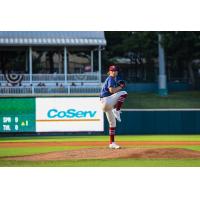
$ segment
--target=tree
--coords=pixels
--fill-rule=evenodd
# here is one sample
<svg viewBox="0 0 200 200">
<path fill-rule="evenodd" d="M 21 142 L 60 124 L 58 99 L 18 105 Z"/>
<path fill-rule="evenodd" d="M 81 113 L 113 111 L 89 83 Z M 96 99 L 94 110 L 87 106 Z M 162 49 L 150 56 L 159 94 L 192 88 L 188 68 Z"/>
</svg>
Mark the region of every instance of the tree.
<svg viewBox="0 0 200 200">
<path fill-rule="evenodd" d="M 171 64 L 171 66 L 176 72 L 180 76 L 184 69 L 188 70 L 190 78 L 193 88 L 197 87 L 196 86 L 195 81 L 194 70 L 192 66 L 192 64 L 194 60 L 199 58 L 200 54 L 200 32 L 195 32 L 183 31 L 181 32 L 164 32 L 162 33 L 164 37 L 164 45 L 166 52 L 166 56 L 167 62 Z"/>
<path fill-rule="evenodd" d="M 134 32 L 129 31 L 125 32 L 104 32 L 107 40 L 106 55 L 105 60 L 116 56 L 127 57 L 134 59 L 134 57 L 139 57 L 145 59 L 145 66 L 149 73 L 153 72 L 158 56 L 158 43 L 157 38 L 158 32 L 145 31 L 141 32 Z M 165 58 L 166 64 L 170 69 L 174 73 L 173 76 L 178 77 L 183 77 L 184 70 L 188 72 L 190 79 L 194 88 L 196 87 L 195 80 L 195 75 L 194 70 L 193 61 L 200 58 L 200 32 L 184 31 L 175 31 L 171 32 L 160 32 L 163 37 L 163 45 L 165 49 Z M 144 63 L 140 64 L 139 62 L 138 67 L 144 67 Z"/>
<path fill-rule="evenodd" d="M 105 54 L 107 54 L 107 59 L 109 59 L 117 56 L 122 57 L 126 57 L 130 59 L 131 61 L 132 69 L 133 67 L 136 74 L 138 70 L 142 70 L 144 75 L 144 71 L 148 72 L 149 77 L 154 77 L 155 75 L 154 71 L 155 63 L 155 58 L 157 58 L 157 44 L 158 46 L 157 39 L 157 33 L 155 32 L 132 32 L 128 31 L 130 32 L 105 32 L 105 34 L 107 41 L 107 45 Z"/>
</svg>

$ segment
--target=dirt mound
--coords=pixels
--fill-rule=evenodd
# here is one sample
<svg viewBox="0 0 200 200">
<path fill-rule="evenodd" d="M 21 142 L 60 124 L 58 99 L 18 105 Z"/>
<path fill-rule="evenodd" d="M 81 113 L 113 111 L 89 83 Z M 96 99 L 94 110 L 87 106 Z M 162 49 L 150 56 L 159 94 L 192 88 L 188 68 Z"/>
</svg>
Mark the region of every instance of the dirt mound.
<svg viewBox="0 0 200 200">
<path fill-rule="evenodd" d="M 40 161 L 61 160 L 69 160 L 90 159 L 97 159 L 128 158 L 145 158 L 154 159 L 158 158 L 158 159 L 162 158 L 177 159 L 196 158 L 200 158 L 200 152 L 198 151 L 184 149 L 178 148 L 127 148 L 115 150 L 113 150 L 105 148 L 88 148 L 90 149 L 70 150 L 64 151 L 39 154 L 24 156 L 8 157 L 3 159 L 10 160 L 17 160 L 36 161 Z"/>
</svg>

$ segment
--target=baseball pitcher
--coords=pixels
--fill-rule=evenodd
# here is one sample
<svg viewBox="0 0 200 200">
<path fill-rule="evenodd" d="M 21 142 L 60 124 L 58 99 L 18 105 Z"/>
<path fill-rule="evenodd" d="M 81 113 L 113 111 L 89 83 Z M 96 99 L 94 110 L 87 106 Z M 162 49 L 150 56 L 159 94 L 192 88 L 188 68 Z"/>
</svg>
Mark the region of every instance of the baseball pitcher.
<svg viewBox="0 0 200 200">
<path fill-rule="evenodd" d="M 116 123 L 116 118 L 120 123 L 121 121 L 120 115 L 121 111 L 120 110 L 127 96 L 127 92 L 125 91 L 120 91 L 125 88 L 125 82 L 119 78 L 118 73 L 118 67 L 114 65 L 113 65 L 109 67 L 109 70 L 108 75 L 109 75 L 105 81 L 101 90 L 100 96 L 100 100 L 102 105 L 102 109 L 105 113 L 108 121 L 109 123 L 109 129 L 110 141 L 109 148 L 114 149 L 118 149 L 121 147 L 115 143 L 115 138 L 114 140 L 115 135 Z"/>
</svg>

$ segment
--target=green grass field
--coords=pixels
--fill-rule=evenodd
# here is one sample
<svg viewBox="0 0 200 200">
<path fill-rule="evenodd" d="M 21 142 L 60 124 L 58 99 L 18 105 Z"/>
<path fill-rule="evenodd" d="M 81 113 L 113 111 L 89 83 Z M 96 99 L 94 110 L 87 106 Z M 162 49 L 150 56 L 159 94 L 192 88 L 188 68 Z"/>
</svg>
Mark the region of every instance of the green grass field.
<svg viewBox="0 0 200 200">
<path fill-rule="evenodd" d="M 155 93 L 129 93 L 124 105 L 124 108 L 138 108 L 145 109 L 152 108 L 200 108 L 200 100 L 199 102 L 200 96 L 200 91 L 185 91 L 183 92 L 170 92 L 168 96 L 166 97 L 162 97 Z"/>
<path fill-rule="evenodd" d="M 30 136 L 24 137 L 4 137 L 0 138 L 0 142 L 54 142 L 73 141 L 108 141 L 108 136 L 95 136 L 91 135 L 89 136 L 40 136 L 28 137 Z M 139 135 L 135 136 L 127 135 L 118 135 L 116 137 L 118 141 L 200 141 L 200 135 Z"/>
<path fill-rule="evenodd" d="M 181 160 L 173 159 L 107 159 L 75 160 L 71 161 L 67 160 L 61 161 L 13 161 L 3 160 L 3 157 L 15 156 L 24 155 L 29 155 L 41 153 L 60 151 L 75 149 L 86 148 L 97 148 L 93 146 L 83 146 L 79 147 L 71 146 L 63 146 L 57 147 L 53 146 L 43 147 L 19 147 L 15 148 L 11 146 L 9 147 L 0 149 L 0 167 L 21 167 L 25 166 L 30 167 L 77 167 L 200 167 L 200 159 L 179 159 Z M 0 143 L 9 142 L 34 142 L 47 142 L 78 141 L 108 141 L 108 136 L 63 136 L 61 137 L 36 137 L 6 138 L 0 138 Z M 196 135 L 190 135 L 180 136 L 176 135 L 174 136 L 169 135 L 163 136 L 157 136 L 153 135 L 151 136 L 117 136 L 117 141 L 200 141 L 200 136 Z M 193 150 L 200 151 L 200 146 L 185 145 L 183 146 L 167 145 L 169 146 L 148 146 L 148 148 L 180 148 L 189 149 Z M 139 146 L 139 148 L 147 148 L 147 146 Z M 137 148 L 136 146 L 133 147 Z"/>
</svg>

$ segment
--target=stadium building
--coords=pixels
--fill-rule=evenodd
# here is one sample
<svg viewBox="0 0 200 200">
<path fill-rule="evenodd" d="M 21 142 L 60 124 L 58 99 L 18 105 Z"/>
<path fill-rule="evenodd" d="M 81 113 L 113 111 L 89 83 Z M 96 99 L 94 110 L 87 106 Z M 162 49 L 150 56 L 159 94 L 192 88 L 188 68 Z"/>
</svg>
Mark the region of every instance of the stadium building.
<svg viewBox="0 0 200 200">
<path fill-rule="evenodd" d="M 84 31 L 20 31 L 0 31 L 0 95 L 27 94 L 51 94 L 90 93 L 99 93 L 101 82 L 101 53 L 106 43 L 104 32 L 96 32 L 92 31 L 88 32 Z"/>
</svg>

